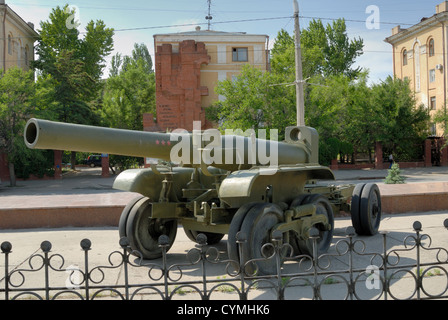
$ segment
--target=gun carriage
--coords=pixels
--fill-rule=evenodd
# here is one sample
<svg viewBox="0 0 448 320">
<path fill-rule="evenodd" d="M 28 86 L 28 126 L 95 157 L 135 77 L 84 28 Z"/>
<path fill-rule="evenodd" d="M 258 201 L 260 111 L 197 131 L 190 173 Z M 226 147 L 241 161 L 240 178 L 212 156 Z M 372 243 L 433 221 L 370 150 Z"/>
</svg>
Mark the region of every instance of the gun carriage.
<svg viewBox="0 0 448 320">
<path fill-rule="evenodd" d="M 208 244 L 216 244 L 227 234 L 227 246 L 229 258 L 236 260 L 262 258 L 261 247 L 270 242 L 275 232 L 280 233 L 284 242 L 289 243 L 295 254 L 313 254 L 309 231 L 313 227 L 319 231 L 318 254 L 326 252 L 331 244 L 334 228 L 334 214 L 343 211 L 350 213 L 355 231 L 363 235 L 374 235 L 378 230 L 381 218 L 381 199 L 379 190 L 376 184 L 337 185 L 327 180 L 335 180 L 333 172 L 327 167 L 318 164 L 318 135 L 315 129 L 303 126 L 286 128 L 285 141 L 280 142 L 233 135 L 216 135 L 212 138 L 204 139 L 201 133 L 168 133 L 143 132 L 55 122 L 33 118 L 28 121 L 24 134 L 25 143 L 30 148 L 102 153 L 155 158 L 168 161 L 175 155 L 182 159 L 181 166 L 151 165 L 151 168 L 126 170 L 117 176 L 113 185 L 114 189 L 138 193 L 140 195 L 125 206 L 119 221 L 119 235 L 129 239 L 131 249 L 141 252 L 147 260 L 161 257 L 161 249 L 158 244 L 159 235 L 167 235 L 170 246 L 174 243 L 179 224 L 181 224 L 188 238 L 195 242 L 199 233 L 206 234 Z M 257 262 L 258 273 L 269 273 L 275 270 L 275 262 Z M 239 252 L 237 242 L 237 235 L 241 231 L 247 238 Z M 275 165 L 266 163 L 266 154 L 276 155 Z M 324 180 L 324 184 L 316 182 Z"/>
</svg>

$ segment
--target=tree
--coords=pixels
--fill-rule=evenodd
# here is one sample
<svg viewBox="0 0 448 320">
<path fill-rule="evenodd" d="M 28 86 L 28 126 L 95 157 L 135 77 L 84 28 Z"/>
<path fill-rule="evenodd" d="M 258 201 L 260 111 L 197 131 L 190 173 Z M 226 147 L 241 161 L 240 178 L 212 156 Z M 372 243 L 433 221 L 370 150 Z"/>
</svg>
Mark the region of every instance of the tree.
<svg viewBox="0 0 448 320">
<path fill-rule="evenodd" d="M 389 76 L 387 79 L 378 84 L 373 85 L 372 90 L 372 106 L 377 110 L 376 115 L 376 135 L 377 141 L 381 141 L 385 150 L 394 154 L 394 157 L 403 161 L 410 160 L 414 160 L 419 157 L 419 147 L 423 140 L 427 137 L 430 117 L 426 109 L 423 104 L 417 105 L 415 98 L 408 81 L 404 81 L 400 79 L 395 79 Z"/>
<path fill-rule="evenodd" d="M 360 38 L 349 40 L 347 33 L 346 25 L 344 19 L 338 19 L 329 24 L 325 27 L 320 19 L 317 20 L 313 19 L 309 24 L 308 28 L 301 30 L 301 37 L 302 58 L 303 70 L 303 77 L 308 78 L 317 75 L 326 76 L 343 74 L 351 78 L 356 78 L 361 72 L 360 68 L 353 69 L 352 67 L 357 57 L 363 53 L 363 40 Z M 273 72 L 280 73 L 294 75 L 294 55 L 295 51 L 294 44 L 294 38 L 282 29 L 278 34 L 272 50 L 272 57 L 271 62 Z"/>
<path fill-rule="evenodd" d="M 292 93 L 294 89 L 283 85 L 278 85 L 282 79 L 281 77 L 272 73 L 262 71 L 247 64 L 242 67 L 241 73 L 234 81 L 226 80 L 220 82 L 216 88 L 217 93 L 224 96 L 226 100 L 218 102 L 206 109 L 207 116 L 210 120 L 220 123 L 220 130 L 231 129 L 240 129 L 244 131 L 248 129 L 272 129 L 270 128 L 280 129 L 278 133 L 280 138 L 284 136 L 284 128 L 295 123 L 295 110 L 294 97 Z"/>
<path fill-rule="evenodd" d="M 405 182 L 406 177 L 402 176 L 401 177 L 401 172 L 398 164 L 397 163 L 393 163 L 391 167 L 388 171 L 388 174 L 383 182 L 386 184 L 404 184 Z"/>
<path fill-rule="evenodd" d="M 123 56 L 118 53 L 112 58 L 112 64 L 109 77 L 106 82 L 103 94 L 103 106 L 100 113 L 103 125 L 116 128 L 135 130 L 143 130 L 143 120 L 142 118 L 144 113 L 151 113 L 155 114 L 156 110 L 155 105 L 155 76 L 152 66 L 152 60 L 146 45 L 135 43 L 131 56 Z M 109 159 L 111 167 L 118 166 L 122 169 L 140 163 L 141 159 L 116 155 L 111 155 Z"/>
<path fill-rule="evenodd" d="M 359 152 L 367 153 L 371 155 L 376 141 L 381 141 L 385 150 L 394 154 L 396 158 L 403 160 L 414 160 L 419 157 L 421 143 L 427 134 L 429 116 L 423 106 L 418 106 L 407 82 L 389 77 L 383 82 L 368 87 L 367 82 L 367 73 L 361 73 L 356 81 L 344 75 L 333 76 L 320 80 L 313 78 L 312 82 L 321 84 L 316 86 L 311 86 L 309 97 L 309 106 L 306 110 L 306 118 L 307 124 L 317 129 L 324 144 L 322 150 L 327 150 L 325 143 L 335 143 L 330 138 L 337 138 L 341 144 L 347 143 L 352 146 L 355 154 Z M 325 159 L 327 162 L 332 159 Z"/>
<path fill-rule="evenodd" d="M 99 20 L 95 22 L 91 21 L 87 24 L 84 38 L 80 39 L 80 32 L 72 25 L 68 23 L 75 13 L 75 9 L 70 9 L 68 4 L 62 8 L 58 6 L 50 12 L 49 20 L 41 22 L 39 32 L 40 36 L 36 48 L 36 53 L 39 58 L 31 65 L 43 75 L 51 75 L 55 89 L 55 99 L 59 104 L 56 111 L 59 116 L 57 120 L 85 124 L 97 124 L 96 112 L 93 108 L 103 82 L 101 80 L 102 71 L 105 65 L 105 57 L 113 50 L 113 29 L 107 28 L 103 21 Z M 73 170 L 76 160 L 75 152 L 72 153 L 71 161 Z"/>
<path fill-rule="evenodd" d="M 8 160 L 11 186 L 16 186 L 15 164 L 19 161 L 21 161 L 27 156 L 22 153 L 24 146 L 22 132 L 26 121 L 30 114 L 42 114 L 48 112 L 45 108 L 48 107 L 47 103 L 53 91 L 43 84 L 48 82 L 48 78 L 40 78 L 37 84 L 34 81 L 34 74 L 31 70 L 27 72 L 17 67 L 13 67 L 0 76 L 0 149 L 5 151 L 8 155 Z M 35 158 L 42 158 L 42 153 L 36 153 Z"/>
<path fill-rule="evenodd" d="M 143 130 L 142 117 L 144 113 L 155 113 L 155 76 L 152 67 L 152 61 L 145 44 L 135 44 L 131 57 L 126 56 L 122 57 L 121 54 L 116 54 L 113 58 L 113 62 L 110 75 L 106 82 L 103 97 L 103 107 L 100 113 L 104 125 L 117 128 L 136 130 Z"/>
<path fill-rule="evenodd" d="M 66 24 L 75 13 L 75 9 L 71 9 L 66 5 L 62 8 L 58 6 L 51 11 L 48 21 L 41 22 L 39 32 L 40 36 L 36 48 L 36 53 L 39 58 L 33 62 L 33 67 L 44 75 L 51 75 L 56 89 L 56 100 L 61 104 L 60 108 L 64 111 L 60 115 L 60 120 L 87 124 L 92 123 L 94 110 L 88 110 L 89 103 L 96 98 L 102 84 L 101 79 L 103 69 L 105 65 L 105 57 L 113 50 L 113 29 L 107 28 L 103 21 L 99 20 L 95 22 L 91 21 L 87 24 L 84 38 L 80 39 L 80 32 L 75 28 Z"/>
</svg>

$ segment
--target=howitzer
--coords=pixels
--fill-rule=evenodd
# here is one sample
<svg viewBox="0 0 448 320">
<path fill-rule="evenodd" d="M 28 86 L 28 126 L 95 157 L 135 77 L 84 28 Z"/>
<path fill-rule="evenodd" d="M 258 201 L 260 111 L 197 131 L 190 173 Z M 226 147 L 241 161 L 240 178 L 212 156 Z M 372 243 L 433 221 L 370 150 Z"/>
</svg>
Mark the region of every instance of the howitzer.
<svg viewBox="0 0 448 320">
<path fill-rule="evenodd" d="M 131 249 L 139 251 L 145 259 L 153 259 L 161 256 L 158 238 L 165 234 L 169 240 L 168 249 L 174 242 L 179 222 L 189 238 L 194 241 L 199 233 L 206 234 L 208 244 L 218 243 L 226 233 L 229 258 L 236 261 L 257 259 L 255 263 L 247 264 L 247 268 L 263 273 L 274 272 L 276 265 L 274 259 L 260 259 L 268 254 L 265 244 L 271 242 L 275 233 L 285 242 L 290 244 L 294 254 L 319 254 L 327 251 L 331 243 L 334 229 L 334 213 L 341 211 L 351 212 L 354 229 L 359 234 L 373 235 L 378 231 L 381 217 L 381 201 L 379 189 L 375 184 L 342 185 L 326 184 L 317 184 L 316 180 L 335 180 L 330 168 L 318 164 L 318 135 L 315 129 L 303 126 L 286 128 L 284 141 L 257 139 L 253 136 L 222 135 L 216 130 L 165 133 L 145 132 L 62 123 L 30 118 L 25 128 L 24 137 L 26 145 L 30 148 L 92 152 L 156 158 L 168 161 L 180 162 L 179 166 L 151 164 L 151 168 L 126 170 L 116 177 L 113 188 L 125 191 L 136 192 L 141 195 L 126 205 L 119 220 L 119 234 L 129 239 Z M 311 228 L 319 233 L 318 247 L 313 249 L 310 234 Z M 237 233 L 246 238 L 238 250 Z"/>
</svg>

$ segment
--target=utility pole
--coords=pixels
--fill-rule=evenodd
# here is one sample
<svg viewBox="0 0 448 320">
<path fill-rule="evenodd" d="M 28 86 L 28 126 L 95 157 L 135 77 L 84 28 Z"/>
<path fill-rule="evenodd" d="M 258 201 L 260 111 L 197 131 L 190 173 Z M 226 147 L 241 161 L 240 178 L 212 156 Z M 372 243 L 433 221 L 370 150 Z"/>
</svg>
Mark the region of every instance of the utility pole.
<svg viewBox="0 0 448 320">
<path fill-rule="evenodd" d="M 204 18 L 207 20 L 208 24 L 208 31 L 210 31 L 211 24 L 211 20 L 214 18 L 211 16 L 211 0 L 206 1 L 208 2 L 208 15 Z"/>
<path fill-rule="evenodd" d="M 299 8 L 297 0 L 293 0 L 294 11 L 295 29 L 295 65 L 296 77 L 295 81 L 296 89 L 296 96 L 297 118 L 297 126 L 305 126 L 304 113 L 304 97 L 303 88 L 302 69 L 301 50 L 300 37 L 299 14 Z"/>
</svg>

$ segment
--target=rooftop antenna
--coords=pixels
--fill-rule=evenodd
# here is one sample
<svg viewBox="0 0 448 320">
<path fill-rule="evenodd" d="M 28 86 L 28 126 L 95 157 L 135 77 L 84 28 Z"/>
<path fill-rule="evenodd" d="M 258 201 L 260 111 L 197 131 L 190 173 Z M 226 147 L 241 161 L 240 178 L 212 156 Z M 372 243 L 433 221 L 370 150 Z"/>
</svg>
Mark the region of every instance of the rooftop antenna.
<svg viewBox="0 0 448 320">
<path fill-rule="evenodd" d="M 207 0 L 208 4 L 208 14 L 205 18 L 208 22 L 208 31 L 210 31 L 211 24 L 211 20 L 214 18 L 211 16 L 211 0 Z"/>
</svg>

